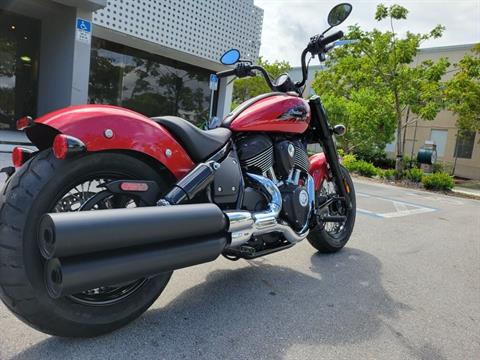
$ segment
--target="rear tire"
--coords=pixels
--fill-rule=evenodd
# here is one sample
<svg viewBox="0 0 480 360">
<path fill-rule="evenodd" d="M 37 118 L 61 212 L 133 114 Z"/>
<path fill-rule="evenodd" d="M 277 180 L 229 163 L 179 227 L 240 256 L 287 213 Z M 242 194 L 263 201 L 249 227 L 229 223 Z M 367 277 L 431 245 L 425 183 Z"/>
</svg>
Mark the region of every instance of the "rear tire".
<svg viewBox="0 0 480 360">
<path fill-rule="evenodd" d="M 309 231 L 308 240 L 313 247 L 317 249 L 321 253 L 332 253 L 337 252 L 343 248 L 349 240 L 353 230 L 356 216 L 356 202 L 354 185 L 348 170 L 341 166 L 342 173 L 350 192 L 349 192 L 351 204 L 351 209 L 345 210 L 347 218 L 341 229 L 338 233 L 334 234 L 328 230 L 324 224 L 317 224 L 314 228 Z M 332 183 L 331 186 L 335 186 Z"/>
<path fill-rule="evenodd" d="M 44 261 L 37 247 L 36 233 L 40 217 L 45 213 L 50 212 L 66 189 L 91 175 L 116 174 L 121 178 L 155 180 L 163 191 L 168 190 L 166 181 L 159 173 L 143 162 L 131 156 L 117 153 L 104 153 L 88 154 L 68 160 L 56 160 L 50 149 L 41 152 L 16 172 L 5 186 L 0 197 L 0 297 L 7 307 L 20 319 L 36 329 L 48 334 L 65 337 L 91 337 L 110 332 L 127 324 L 145 312 L 162 292 L 170 279 L 171 272 L 159 275 L 145 281 L 129 295 L 107 305 L 97 305 L 81 303 L 69 297 L 53 299 L 47 295 L 43 277 L 43 269 Z"/>
</svg>

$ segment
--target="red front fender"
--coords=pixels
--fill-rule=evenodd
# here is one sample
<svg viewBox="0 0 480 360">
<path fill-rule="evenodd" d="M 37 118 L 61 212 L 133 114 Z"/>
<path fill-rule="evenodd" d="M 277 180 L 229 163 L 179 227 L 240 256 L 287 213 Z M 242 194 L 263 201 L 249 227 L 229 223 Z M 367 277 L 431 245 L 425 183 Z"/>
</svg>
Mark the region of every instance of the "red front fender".
<svg viewBox="0 0 480 360">
<path fill-rule="evenodd" d="M 146 117 L 133 111 L 118 107 L 106 105 L 82 105 L 69 107 L 49 113 L 35 120 L 35 125 L 26 130 L 27 137 L 40 149 L 51 147 L 55 134 L 62 133 L 79 139 L 86 145 L 87 151 L 92 152 L 107 150 L 127 150 L 136 151 L 147 155 L 157 160 L 173 173 L 177 179 L 181 178 L 193 168 L 194 164 L 187 153 L 165 128 Z M 110 137 L 105 136 L 105 131 L 109 129 L 114 134 Z"/>
<path fill-rule="evenodd" d="M 319 190 L 323 182 L 328 176 L 328 171 L 327 162 L 324 153 L 313 154 L 309 159 L 310 163 L 309 173 L 314 179 L 315 186 L 315 190 Z"/>
</svg>

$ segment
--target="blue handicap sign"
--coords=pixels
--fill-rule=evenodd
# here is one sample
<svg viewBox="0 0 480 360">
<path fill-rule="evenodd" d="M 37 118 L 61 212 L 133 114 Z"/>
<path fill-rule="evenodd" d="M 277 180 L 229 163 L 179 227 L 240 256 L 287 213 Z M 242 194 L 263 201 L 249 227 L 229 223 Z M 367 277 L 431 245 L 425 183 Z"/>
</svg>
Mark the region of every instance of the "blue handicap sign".
<svg viewBox="0 0 480 360">
<path fill-rule="evenodd" d="M 83 31 L 89 33 L 91 32 L 91 23 L 90 21 L 79 18 L 77 18 L 77 22 L 76 27 L 78 30 Z"/>
<path fill-rule="evenodd" d="M 211 90 L 217 90 L 218 86 L 218 82 L 219 80 L 217 75 L 215 74 L 211 74 L 210 77 L 210 81 L 209 86 Z"/>
</svg>

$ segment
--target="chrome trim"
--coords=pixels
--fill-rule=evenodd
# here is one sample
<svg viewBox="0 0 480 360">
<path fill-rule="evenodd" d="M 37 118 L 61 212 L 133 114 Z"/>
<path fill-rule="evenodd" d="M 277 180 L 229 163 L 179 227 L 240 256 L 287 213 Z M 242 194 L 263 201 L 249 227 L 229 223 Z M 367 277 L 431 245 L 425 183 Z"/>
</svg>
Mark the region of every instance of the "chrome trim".
<svg viewBox="0 0 480 360">
<path fill-rule="evenodd" d="M 267 170 L 267 174 L 271 177 L 270 178 L 274 183 L 278 185 L 278 183 L 279 183 L 275 173 L 273 167 L 271 167 Z"/>
<path fill-rule="evenodd" d="M 255 174 L 247 173 L 247 176 L 253 180 L 257 185 L 259 190 L 265 193 L 271 199 L 265 211 L 257 212 L 252 213 L 248 211 L 226 211 L 225 214 L 229 220 L 229 226 L 228 230 L 231 234 L 231 243 L 227 246 L 233 248 L 243 245 L 255 235 L 260 235 L 275 232 L 282 233 L 286 240 L 294 244 L 306 238 L 309 232 L 308 225 L 308 221 L 305 227 L 300 233 L 296 233 L 290 226 L 284 224 L 278 223 L 277 219 L 280 213 L 282 206 L 282 197 L 278 188 L 272 180 Z M 310 213 L 314 208 L 312 201 L 314 201 L 314 186 L 313 179 L 310 175 L 307 181 L 307 191 L 309 192 L 310 208 Z M 313 188 L 313 197 L 308 189 Z"/>
<path fill-rule="evenodd" d="M 301 172 L 300 169 L 295 169 L 295 172 L 293 178 L 291 182 L 293 183 L 291 184 L 297 185 L 299 184 L 300 176 Z"/>
</svg>

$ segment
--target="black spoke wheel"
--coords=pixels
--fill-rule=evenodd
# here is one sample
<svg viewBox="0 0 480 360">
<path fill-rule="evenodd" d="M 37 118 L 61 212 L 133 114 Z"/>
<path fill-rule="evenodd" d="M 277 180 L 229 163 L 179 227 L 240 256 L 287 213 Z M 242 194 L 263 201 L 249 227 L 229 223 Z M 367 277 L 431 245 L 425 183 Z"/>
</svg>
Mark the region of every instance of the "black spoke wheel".
<svg viewBox="0 0 480 360">
<path fill-rule="evenodd" d="M 17 317 L 36 329 L 49 334 L 66 337 L 90 337 L 110 332 L 134 320 L 150 307 L 162 292 L 170 279 L 171 272 L 112 286 L 105 286 L 57 299 L 51 298 L 47 292 L 44 277 L 44 260 L 39 251 L 37 243 L 37 231 L 42 215 L 49 212 L 84 211 L 99 211 L 103 209 L 133 207 L 139 206 L 139 202 L 127 196 L 107 193 L 101 184 L 116 179 L 125 179 L 155 181 L 163 192 L 168 191 L 172 180 L 171 175 L 159 164 L 157 169 L 129 154 L 107 152 L 87 154 L 64 160 L 55 159 L 50 149 L 41 152 L 29 161 L 10 178 L 0 196 L 0 298 Z"/>
<path fill-rule="evenodd" d="M 76 184 L 64 194 L 50 212 L 61 212 L 90 211 L 119 208 L 130 208 L 139 206 L 138 199 L 123 195 L 113 194 L 104 188 L 103 185 L 112 181 L 121 179 L 132 180 L 131 176 L 116 174 L 106 174 L 99 177 L 92 177 Z M 88 290 L 81 293 L 69 296 L 72 300 L 82 304 L 100 306 L 107 306 L 119 301 L 133 294 L 148 283 L 148 279 L 143 278 L 135 281 L 126 283 L 109 286 L 104 286 Z"/>
<path fill-rule="evenodd" d="M 346 220 L 339 222 L 328 222 L 317 221 L 315 225 L 310 231 L 308 238 L 309 242 L 320 252 L 325 253 L 337 252 L 343 248 L 349 240 L 352 233 L 355 221 L 356 211 L 355 189 L 350 174 L 342 165 L 341 169 L 350 199 L 351 204 L 350 208 L 346 208 L 344 201 L 334 201 L 325 208 L 321 210 L 321 215 L 336 217 L 344 216 Z M 318 192 L 318 198 L 327 199 L 340 196 L 335 184 L 333 181 L 324 181 L 321 188 Z M 321 207 L 321 204 L 316 205 Z"/>
</svg>

